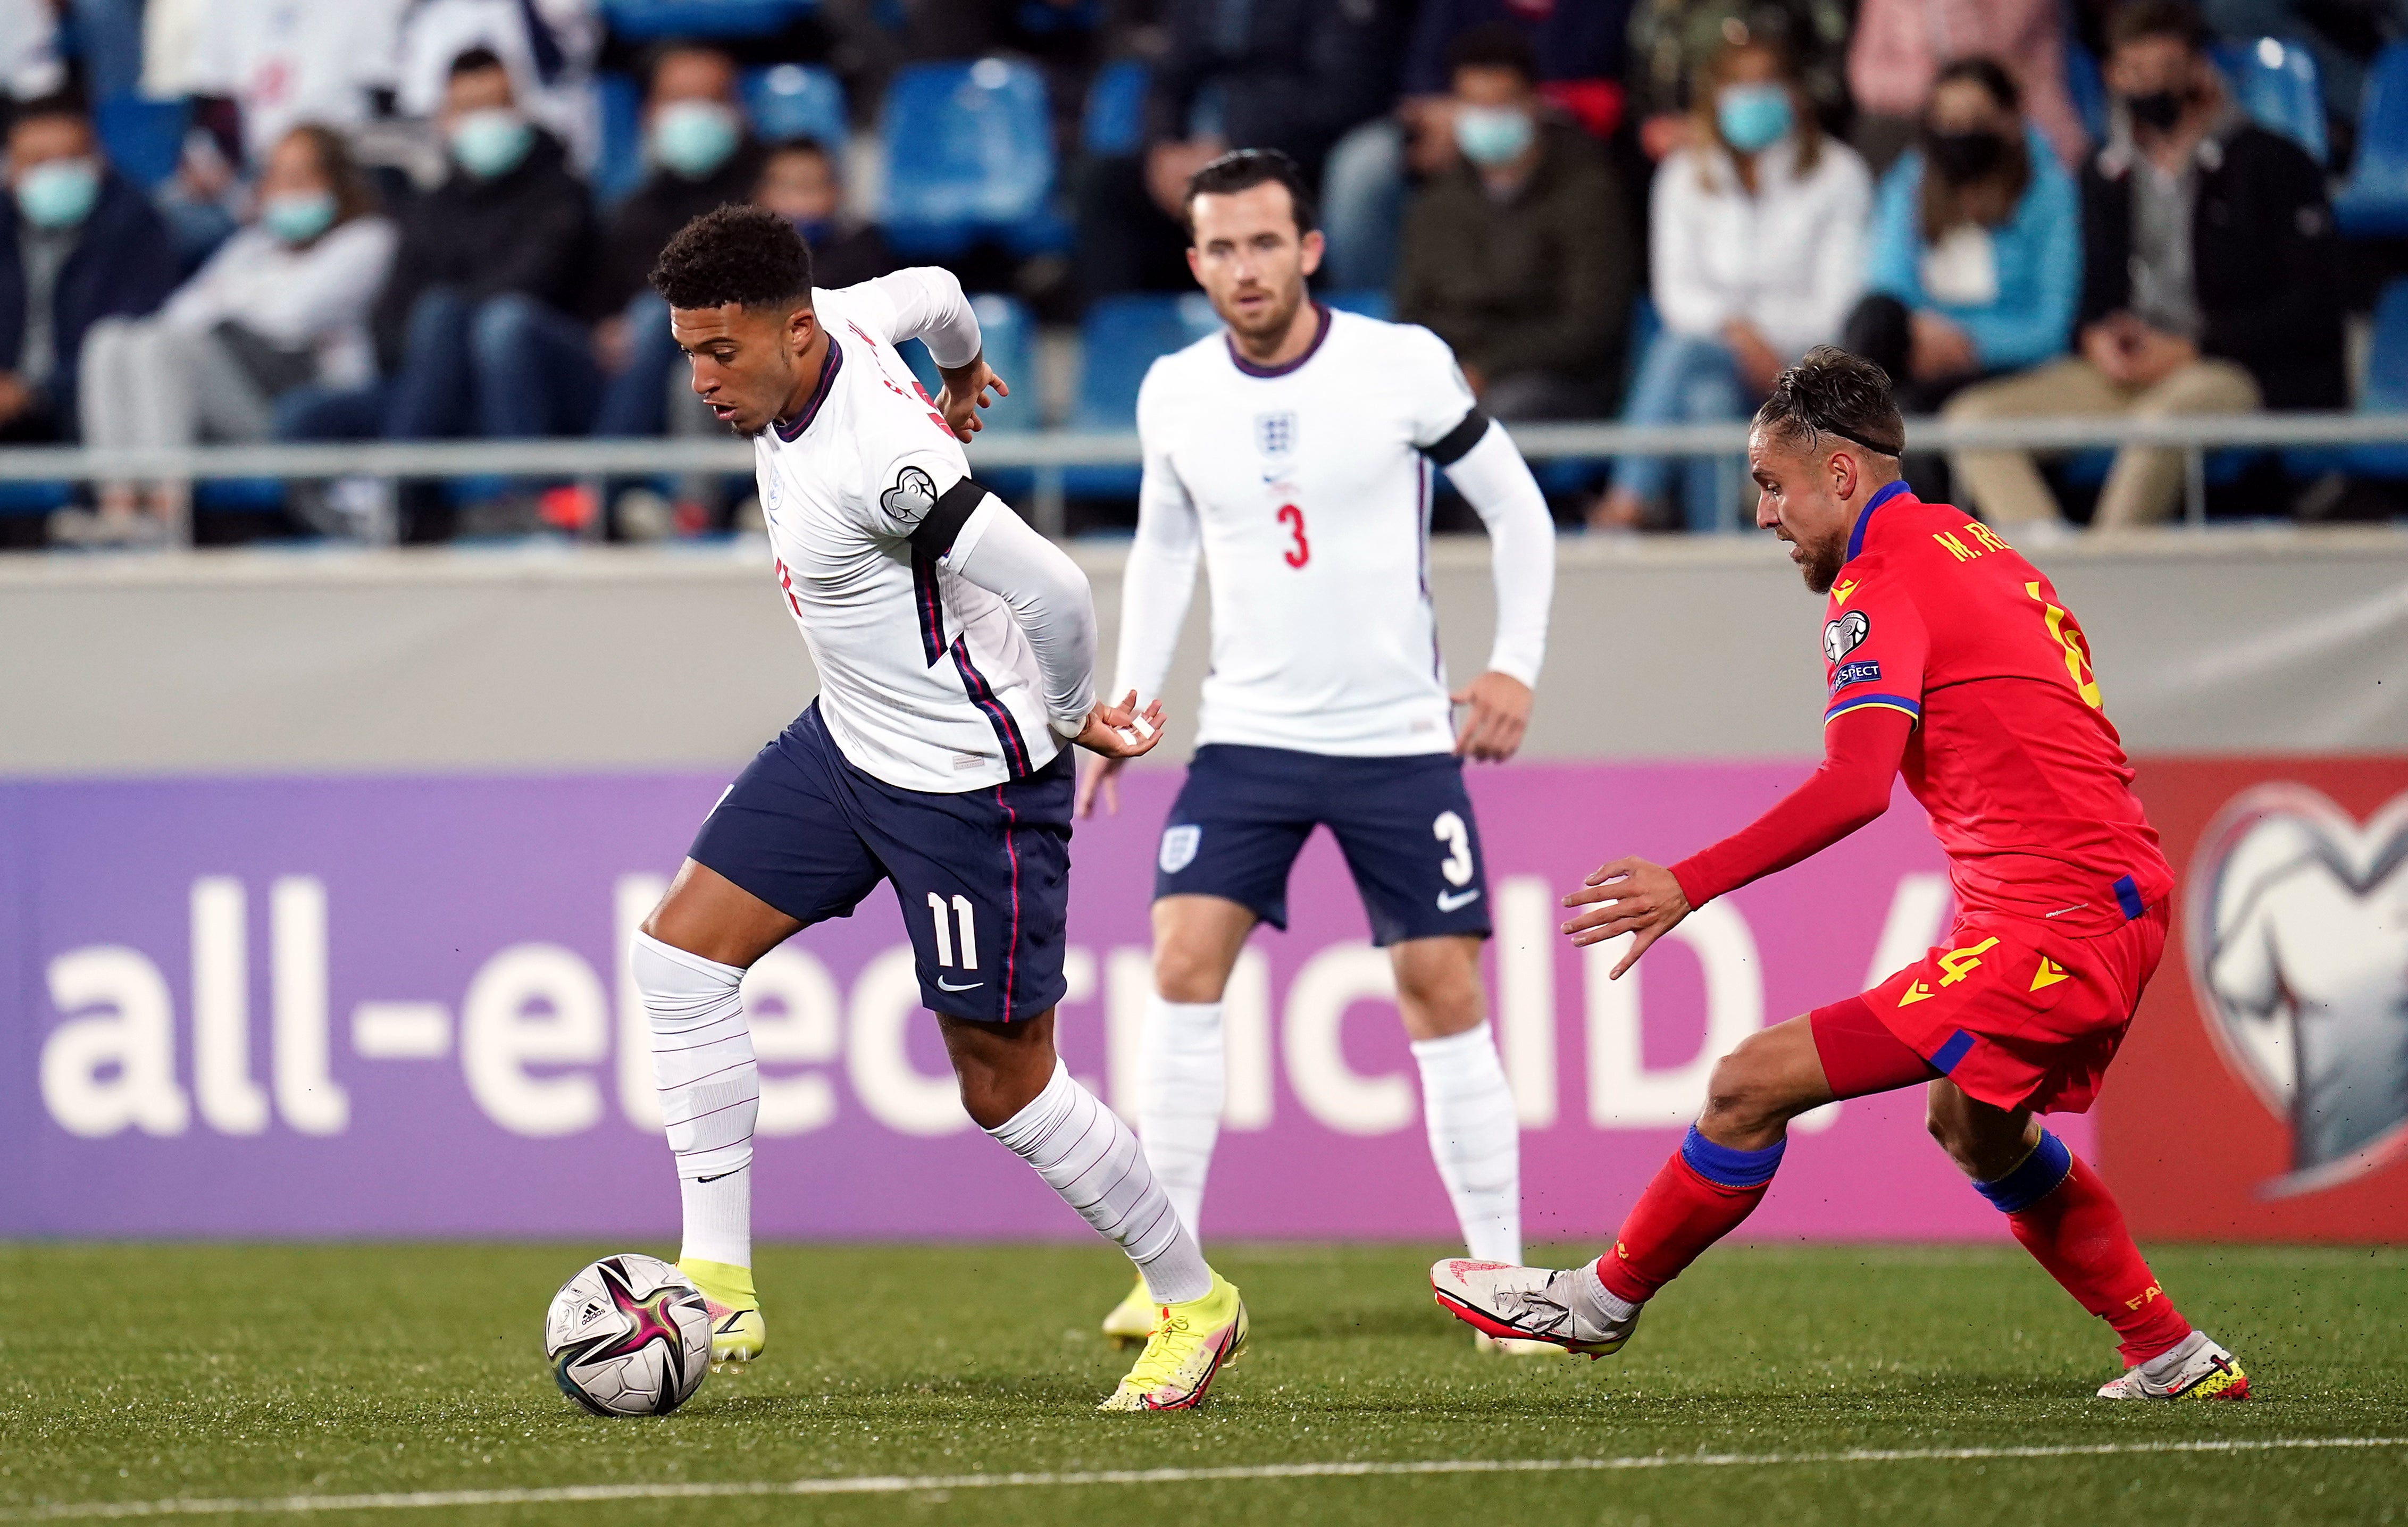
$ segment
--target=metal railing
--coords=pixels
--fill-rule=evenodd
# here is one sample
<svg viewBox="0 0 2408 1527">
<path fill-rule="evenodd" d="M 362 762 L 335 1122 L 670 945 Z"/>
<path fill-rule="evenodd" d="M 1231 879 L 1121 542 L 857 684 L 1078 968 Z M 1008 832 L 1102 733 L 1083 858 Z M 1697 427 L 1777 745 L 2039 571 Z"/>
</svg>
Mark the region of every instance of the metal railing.
<svg viewBox="0 0 2408 1527">
<path fill-rule="evenodd" d="M 672 437 L 493 441 L 217 445 L 166 450 L 97 451 L 73 446 L 0 449 L 0 482 L 181 479 L 528 477 L 582 481 L 596 489 L 610 478 L 700 473 L 749 474 L 753 464 L 751 444 L 736 438 Z M 2179 449 L 2186 459 L 2185 519 L 2193 528 L 2205 524 L 2206 456 L 2214 450 L 2408 444 L 2408 414 L 2260 413 L 2230 416 L 2035 418 L 1959 422 L 1924 417 L 1908 421 L 1908 444 L 1914 451 L 2008 449 L 2057 452 L 2131 445 Z M 1064 470 L 1074 466 L 1135 466 L 1141 460 L 1137 434 L 982 433 L 969 448 L 974 469 L 1028 469 L 1037 476 L 1029 507 L 1038 527 L 1058 536 L 1064 526 Z M 1609 422 L 1512 425 L 1510 432 L 1524 454 L 1535 461 L 1603 458 L 1625 452 L 1688 456 L 1729 456 L 1744 451 L 1747 426 L 1734 423 L 1642 427 Z"/>
</svg>

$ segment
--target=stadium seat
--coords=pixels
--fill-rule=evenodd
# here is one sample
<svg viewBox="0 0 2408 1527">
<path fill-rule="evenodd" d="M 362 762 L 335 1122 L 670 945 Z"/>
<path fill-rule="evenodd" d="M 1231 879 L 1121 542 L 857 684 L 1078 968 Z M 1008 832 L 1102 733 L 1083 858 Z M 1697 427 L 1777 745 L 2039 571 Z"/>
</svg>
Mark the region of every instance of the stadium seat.
<svg viewBox="0 0 2408 1527">
<path fill-rule="evenodd" d="M 2397 278 L 2385 287 L 2374 308 L 2366 369 L 2356 409 L 2360 414 L 2408 414 L 2408 278 Z M 2408 445 L 2362 445 L 2358 446 L 2293 448 L 2282 453 L 2286 472 L 2296 480 L 2310 480 L 2336 470 L 2357 477 L 2395 481 L 2408 480 Z"/>
<path fill-rule="evenodd" d="M 897 70 L 882 106 L 879 130 L 885 151 L 887 176 L 882 222 L 889 244 L 906 257 L 939 257 L 958 252 L 983 237 L 996 237 L 1020 253 L 1060 248 L 1067 241 L 1068 227 L 1051 207 L 1054 172 L 1045 86 L 1033 66 L 998 57 L 973 62 L 916 64 Z"/>
<path fill-rule="evenodd" d="M 640 41 L 684 37 L 738 37 L 775 34 L 815 8 L 816 0 L 604 0 L 601 8 L 616 39 Z"/>
<path fill-rule="evenodd" d="M 643 178 L 640 82 L 628 74 L 607 73 L 596 77 L 595 89 L 600 119 L 600 142 L 591 180 L 595 194 L 606 207 L 614 205 L 634 191 Z"/>
<path fill-rule="evenodd" d="M 173 176 L 180 160 L 190 102 L 182 98 L 161 101 L 122 94 L 98 101 L 93 111 L 94 123 L 109 163 L 142 188 L 154 189 Z"/>
<path fill-rule="evenodd" d="M 1217 332 L 1221 321 L 1201 292 L 1180 295 L 1131 294 L 1100 299 L 1091 307 L 1082 325 L 1082 366 L 1072 427 L 1082 433 L 1125 433 L 1136 428 L 1136 400 L 1146 371 L 1156 359 Z M 1140 474 L 1134 466 L 1084 466 L 1066 469 L 1065 489 L 1072 496 L 1129 497 L 1137 493 Z"/>
<path fill-rule="evenodd" d="M 2217 44 L 2212 50 L 2214 60 L 2233 87 L 2238 103 L 2258 125 L 2294 140 L 2320 165 L 2328 164 L 2330 152 L 2316 66 L 2305 48 L 2272 37 L 2260 37 L 2249 42 Z"/>
<path fill-rule="evenodd" d="M 1086 154 L 1104 157 L 1135 155 L 1142 144 L 1144 103 L 1151 80 L 1146 64 L 1130 58 L 1106 64 L 1092 81 L 1083 109 L 1082 143 Z"/>
<path fill-rule="evenodd" d="M 1012 390 L 1009 396 L 997 398 L 982 416 L 983 433 L 1018 434 L 1038 430 L 1041 423 L 1040 389 L 1035 352 L 1036 323 L 1026 306 L 1015 297 L 982 293 L 969 299 L 981 328 L 984 359 Z M 1029 469 L 983 467 L 978 470 L 979 478 L 1010 501 L 1023 503 L 1033 476 Z M 924 344 L 914 338 L 896 348 L 931 398 L 937 397 L 942 381 Z"/>
<path fill-rule="evenodd" d="M 2109 132 L 2107 94 L 2097 58 L 2082 43 L 2069 38 L 2065 46 L 2065 79 L 2068 94 L 2092 144 L 2104 143 Z"/>
<path fill-rule="evenodd" d="M 835 74 L 823 67 L 784 64 L 746 72 L 741 82 L 741 99 L 756 136 L 770 143 L 807 136 L 840 153 L 849 135 L 845 93 Z"/>
<path fill-rule="evenodd" d="M 2361 110 L 2358 149 L 2347 181 L 2334 200 L 2335 218 L 2343 233 L 2357 236 L 2395 236 L 2408 233 L 2408 42 L 2395 42 L 2382 49 L 2370 70 Z"/>
</svg>

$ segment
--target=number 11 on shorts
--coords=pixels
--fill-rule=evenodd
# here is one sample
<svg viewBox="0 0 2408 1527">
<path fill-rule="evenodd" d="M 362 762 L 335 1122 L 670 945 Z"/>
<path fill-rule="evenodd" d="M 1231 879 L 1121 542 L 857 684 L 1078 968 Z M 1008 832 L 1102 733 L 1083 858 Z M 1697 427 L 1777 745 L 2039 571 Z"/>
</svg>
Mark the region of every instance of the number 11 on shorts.
<svg viewBox="0 0 2408 1527">
<path fill-rule="evenodd" d="M 967 896 L 956 894 L 951 898 L 950 908 L 945 898 L 939 892 L 930 892 L 926 899 L 932 917 L 939 965 L 949 968 L 954 965 L 954 942 L 952 920 L 958 920 L 961 957 L 960 969 L 977 970 L 975 924 L 973 905 Z"/>
</svg>

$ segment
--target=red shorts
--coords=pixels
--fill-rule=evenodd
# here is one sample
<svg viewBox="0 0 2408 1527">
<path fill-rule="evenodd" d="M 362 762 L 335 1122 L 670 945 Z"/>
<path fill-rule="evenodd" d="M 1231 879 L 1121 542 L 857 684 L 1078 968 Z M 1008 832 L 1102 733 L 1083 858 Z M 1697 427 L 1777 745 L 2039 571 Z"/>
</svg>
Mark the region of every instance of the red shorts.
<svg viewBox="0 0 2408 1527">
<path fill-rule="evenodd" d="M 1952 931 L 1951 947 L 1939 948 L 1867 992 L 1815 1010 L 1810 1020 L 1828 1078 L 1839 1097 L 1861 1095 L 1945 1075 L 1969 1095 L 1998 1107 L 2049 1112 L 2086 1111 L 2163 952 L 2170 917 L 2163 902 L 2116 930 L 2086 938 L 2071 937 L 2044 923 L 1989 913 L 1965 919 Z"/>
</svg>

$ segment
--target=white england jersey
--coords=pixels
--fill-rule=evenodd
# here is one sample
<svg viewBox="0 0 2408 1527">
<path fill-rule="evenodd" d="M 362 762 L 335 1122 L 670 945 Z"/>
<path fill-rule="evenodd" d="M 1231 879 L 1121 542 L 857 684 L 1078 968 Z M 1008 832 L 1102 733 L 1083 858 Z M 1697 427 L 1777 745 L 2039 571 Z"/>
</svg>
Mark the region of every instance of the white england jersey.
<svg viewBox="0 0 2408 1527">
<path fill-rule="evenodd" d="M 1048 723 L 1037 656 L 1005 600 L 956 575 L 971 552 L 979 524 L 962 525 L 986 494 L 971 483 L 964 451 L 894 348 L 896 339 L 920 334 L 936 284 L 909 270 L 838 291 L 815 290 L 812 301 L 830 345 L 820 386 L 797 416 L 755 438 L 757 485 L 783 600 L 801 632 L 821 678 L 820 714 L 845 758 L 873 777 L 900 788 L 953 794 L 1028 776 L 1051 762 L 1063 746 Z M 937 556 L 914 532 L 949 522 Z"/>
<path fill-rule="evenodd" d="M 1198 741 L 1281 748 L 1344 757 L 1445 752 L 1455 746 L 1449 694 L 1426 574 L 1433 452 L 1443 462 L 1472 448 L 1489 429 L 1446 344 L 1426 329 L 1324 309 L 1315 345 L 1296 362 L 1271 370 L 1250 365 L 1221 333 L 1155 362 L 1142 385 L 1138 410 L 1144 457 L 1138 543 L 1132 552 L 1115 695 L 1133 688 L 1150 699 L 1167 677 L 1199 546 L 1211 583 L 1211 671 L 1203 682 Z M 1541 574 L 1534 632 L 1500 641 L 1490 665 L 1534 683 L 1543 649 L 1547 574 Z"/>
</svg>

